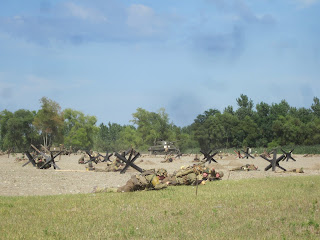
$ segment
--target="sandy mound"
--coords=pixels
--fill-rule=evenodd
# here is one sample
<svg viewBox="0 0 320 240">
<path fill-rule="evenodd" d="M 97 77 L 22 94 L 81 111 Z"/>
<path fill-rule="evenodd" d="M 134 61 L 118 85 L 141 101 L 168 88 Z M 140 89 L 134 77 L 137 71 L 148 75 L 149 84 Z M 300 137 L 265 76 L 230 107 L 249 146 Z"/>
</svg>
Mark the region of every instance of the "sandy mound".
<svg viewBox="0 0 320 240">
<path fill-rule="evenodd" d="M 138 172 L 130 167 L 124 175 L 117 172 L 90 172 L 85 169 L 86 165 L 78 164 L 79 155 L 63 156 L 55 162 L 62 169 L 58 172 L 52 168 L 45 170 L 40 170 L 35 168 L 30 164 L 22 168 L 24 161 L 15 162 L 15 159 L 21 155 L 20 154 L 8 157 L 7 155 L 0 156 L 0 183 L 1 195 L 6 196 L 41 195 L 73 194 L 78 193 L 91 193 L 94 187 L 104 188 L 105 187 L 116 187 L 124 185 L 130 177 Z M 224 175 L 223 180 L 251 178 L 280 177 L 295 175 L 320 175 L 320 156 L 312 156 L 304 157 L 301 155 L 292 155 L 297 161 L 280 162 L 280 165 L 288 170 L 303 167 L 305 173 L 301 174 L 297 173 L 277 173 L 270 171 L 264 171 L 264 168 L 270 164 L 259 156 L 254 159 L 236 159 L 236 155 L 232 155 L 217 159 L 218 163 L 211 163 L 209 167 L 214 167 L 215 169 L 224 171 Z M 164 160 L 163 156 L 156 156 L 144 155 L 137 159 L 135 163 L 142 169 L 154 169 L 165 168 L 170 174 L 184 166 L 193 165 L 194 155 L 186 156 L 176 159 L 170 163 L 160 163 Z M 259 171 L 239 172 L 229 172 L 232 169 L 246 164 L 253 164 L 258 167 Z M 107 163 L 92 164 L 98 169 L 105 169 Z"/>
</svg>

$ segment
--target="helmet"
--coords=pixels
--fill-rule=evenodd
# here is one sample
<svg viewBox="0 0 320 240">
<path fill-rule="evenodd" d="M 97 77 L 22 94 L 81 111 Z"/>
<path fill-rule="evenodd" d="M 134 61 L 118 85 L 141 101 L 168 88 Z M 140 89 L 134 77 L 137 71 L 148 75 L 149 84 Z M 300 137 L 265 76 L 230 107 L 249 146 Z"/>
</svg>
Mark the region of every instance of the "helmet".
<svg viewBox="0 0 320 240">
<path fill-rule="evenodd" d="M 158 176 L 154 176 L 151 182 L 153 186 L 155 186 L 160 183 L 159 180 Z"/>
<path fill-rule="evenodd" d="M 167 177 L 168 174 L 166 169 L 162 168 L 161 168 L 156 171 L 156 175 L 159 176 Z"/>
<path fill-rule="evenodd" d="M 222 178 L 224 175 L 225 174 L 221 171 L 219 171 L 218 174 L 219 174 L 219 178 Z"/>
</svg>

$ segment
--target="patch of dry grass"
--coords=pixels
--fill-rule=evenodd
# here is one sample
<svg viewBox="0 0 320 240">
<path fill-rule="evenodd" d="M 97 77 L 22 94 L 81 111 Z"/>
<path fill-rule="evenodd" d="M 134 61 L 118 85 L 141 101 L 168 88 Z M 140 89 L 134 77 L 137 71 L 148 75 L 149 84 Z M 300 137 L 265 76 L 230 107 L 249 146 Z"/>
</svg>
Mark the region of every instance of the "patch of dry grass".
<svg viewBox="0 0 320 240">
<path fill-rule="evenodd" d="M 320 217 L 319 213 L 320 191 L 320 176 L 298 176 L 296 177 L 253 179 L 234 181 L 225 181 L 213 182 L 203 186 L 199 186 L 197 197 L 195 187 L 188 186 L 174 187 L 158 191 L 148 191 L 129 193 L 109 193 L 30 197 L 0 197 L 0 235 L 4 239 L 146 239 L 268 239 L 320 239 Z"/>
</svg>

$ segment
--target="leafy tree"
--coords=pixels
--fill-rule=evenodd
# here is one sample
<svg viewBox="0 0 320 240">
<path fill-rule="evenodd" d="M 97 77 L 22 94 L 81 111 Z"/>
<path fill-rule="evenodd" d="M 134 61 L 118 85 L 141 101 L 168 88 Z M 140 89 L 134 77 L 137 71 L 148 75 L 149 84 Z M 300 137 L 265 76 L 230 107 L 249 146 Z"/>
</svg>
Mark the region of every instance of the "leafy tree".
<svg viewBox="0 0 320 240">
<path fill-rule="evenodd" d="M 36 128 L 41 134 L 43 139 L 43 145 L 46 147 L 52 144 L 52 142 L 56 140 L 56 142 L 62 142 L 62 132 L 64 120 L 60 105 L 56 102 L 45 97 L 40 98 L 41 108 L 37 113 L 34 119 L 33 124 Z"/>
<path fill-rule="evenodd" d="M 276 141 L 280 146 L 296 144 L 302 144 L 305 140 L 305 134 L 303 133 L 305 128 L 304 124 L 298 119 L 291 116 L 283 117 L 285 116 L 279 116 L 279 118 L 273 123 L 272 128 L 274 133 L 274 137 L 273 141 Z"/>
<path fill-rule="evenodd" d="M 308 123 L 308 122 L 312 121 L 313 117 L 312 112 L 310 109 L 303 108 L 305 107 L 299 108 L 291 107 L 289 111 L 289 115 L 293 116 L 293 117 L 297 118 L 304 123 Z"/>
<path fill-rule="evenodd" d="M 239 107 L 236 111 L 236 114 L 240 120 L 245 118 L 246 116 L 250 116 L 250 118 L 253 114 L 253 101 L 246 96 L 247 95 L 241 94 L 239 98 L 236 99 L 237 103 Z"/>
<path fill-rule="evenodd" d="M 271 108 L 267 103 L 262 102 L 258 104 L 257 103 L 256 108 L 257 112 L 254 115 L 255 122 L 257 123 L 258 127 L 260 130 L 260 134 L 261 134 L 258 140 L 257 141 L 257 146 L 260 146 L 267 147 L 267 144 L 272 141 L 273 132 L 272 131 L 272 127 Z"/>
<path fill-rule="evenodd" d="M 122 148 L 116 144 L 120 143 L 119 142 L 120 135 L 121 131 L 126 127 L 115 123 L 110 123 L 109 121 L 108 125 L 104 125 L 103 123 L 100 124 L 99 129 L 98 137 L 96 145 L 97 149 L 99 149 L 105 151 L 118 151 Z"/>
<path fill-rule="evenodd" d="M 130 121 L 137 126 L 137 132 L 143 141 L 144 149 L 149 145 L 152 145 L 156 139 L 167 139 L 170 137 L 171 133 L 172 124 L 169 124 L 168 114 L 166 113 L 164 108 L 161 108 L 157 113 L 153 112 L 149 112 L 141 108 L 138 108 L 136 113 L 132 114 L 133 118 L 134 119 Z"/>
<path fill-rule="evenodd" d="M 237 129 L 236 138 L 237 142 L 236 143 L 237 147 L 242 147 L 240 146 L 247 147 L 256 147 L 256 142 L 259 136 L 259 130 L 257 125 L 250 116 L 245 116 L 245 118 L 241 120 L 240 121 Z"/>
<path fill-rule="evenodd" d="M 93 148 L 105 151 L 116 151 L 125 149 L 130 146 L 140 150 L 145 150 L 157 140 L 163 139 L 174 142 L 182 151 L 200 148 L 204 150 L 225 147 L 239 147 L 248 146 L 252 147 L 265 146 L 273 147 L 291 144 L 320 144 L 320 100 L 315 96 L 310 109 L 291 107 L 284 99 L 279 103 L 268 104 L 263 102 L 256 105 L 256 112 L 253 108 L 253 101 L 245 95 L 241 94 L 236 100 L 239 107 L 235 112 L 231 106 L 226 107 L 222 114 L 218 109 L 211 108 L 198 115 L 191 125 L 181 128 L 169 122 L 169 117 L 163 107 L 156 112 L 150 112 L 140 108 L 134 113 L 131 121 L 134 125 L 122 126 L 116 123 L 101 124 L 96 128 L 97 119 L 93 116 L 86 116 L 81 112 L 66 108 L 62 113 L 59 104 L 45 97 L 41 98 L 41 108 L 37 113 L 24 110 L 19 110 L 14 113 L 7 110 L 0 111 L 0 148 L 4 150 L 10 148 L 25 148 L 31 143 L 41 142 L 41 136 L 45 146 L 55 143 L 64 142 L 66 146 L 84 149 Z"/>
<path fill-rule="evenodd" d="M 197 124 L 201 124 L 205 122 L 210 116 L 215 116 L 215 115 L 220 113 L 220 111 L 216 109 L 210 109 L 206 111 L 202 114 L 199 114 L 195 120 L 196 125 Z"/>
<path fill-rule="evenodd" d="M 310 122 L 306 124 L 306 127 L 304 132 L 306 137 L 303 143 L 305 145 L 313 145 L 320 144 L 320 118 L 315 118 L 314 121 L 310 121 Z"/>
<path fill-rule="evenodd" d="M 319 98 L 315 97 L 313 99 L 314 103 L 312 104 L 311 108 L 313 112 L 316 117 L 320 118 L 320 103 Z"/>
<path fill-rule="evenodd" d="M 304 129 L 305 125 L 304 124 L 300 119 L 290 116 L 288 116 L 284 124 L 284 130 L 283 141 L 284 139 L 283 145 L 295 145 L 293 144 L 299 145 L 303 144 L 304 140 L 305 140 Z"/>
<path fill-rule="evenodd" d="M 186 133 L 181 132 L 178 137 L 177 143 L 174 144 L 178 147 L 181 152 L 186 152 L 188 150 L 194 151 L 195 149 L 199 148 L 198 143 L 194 138 L 193 135 Z"/>
<path fill-rule="evenodd" d="M 35 143 L 38 139 L 38 135 L 32 123 L 34 119 L 35 113 L 28 110 L 20 109 L 13 113 L 9 112 L 10 111 L 5 110 L 0 114 L 1 136 L 2 136 L 1 147 L 3 149 L 8 149 L 13 148 L 17 151 L 21 151 L 29 147 L 30 143 Z"/>
<path fill-rule="evenodd" d="M 137 135 L 136 130 L 134 127 L 135 126 L 125 126 L 123 130 L 120 132 L 120 136 L 118 140 L 117 141 L 117 145 L 120 151 L 121 148 L 122 150 L 127 149 L 130 147 L 137 149 L 142 145 L 142 139 Z"/>
<path fill-rule="evenodd" d="M 219 116 L 221 115 L 220 111 L 219 111 L 215 109 L 209 109 L 209 111 L 205 111 L 204 114 L 202 114 L 198 115 L 193 125 L 194 135 L 195 139 L 199 142 L 200 147 L 204 150 L 208 150 L 210 148 L 214 148 L 221 147 L 223 142 L 223 139 L 226 134 L 225 129 L 221 123 Z"/>
<path fill-rule="evenodd" d="M 77 149 L 89 149 L 93 147 L 94 143 L 94 136 L 98 133 L 98 129 L 95 124 L 96 124 L 97 120 L 95 116 L 85 116 L 82 112 L 70 109 L 66 109 L 64 112 L 64 137 L 66 146 L 71 146 Z"/>
<path fill-rule="evenodd" d="M 288 112 L 289 114 L 290 107 L 286 100 L 282 100 L 279 104 L 273 103 L 270 109 L 270 113 L 271 113 L 273 119 L 276 119 L 280 116 L 287 116 Z"/>
<path fill-rule="evenodd" d="M 236 114 L 235 113 L 232 106 L 228 105 L 230 106 L 228 106 L 224 109 L 223 113 L 228 113 L 232 115 Z"/>
<path fill-rule="evenodd" d="M 8 147 L 12 148 L 13 146 L 8 143 L 10 142 L 6 142 L 9 140 L 5 140 L 6 138 L 6 136 L 9 130 L 8 127 L 8 121 L 13 117 L 13 113 L 7 110 L 3 110 L 0 114 L 0 146 L 2 150 L 6 150 L 9 144 L 10 146 Z"/>
<path fill-rule="evenodd" d="M 222 146 L 227 148 L 232 147 L 235 140 L 235 138 L 237 131 L 239 123 L 239 119 L 234 115 L 228 112 L 224 112 L 223 114 L 219 115 L 218 114 L 219 120 L 224 130 L 223 131 L 224 134 L 223 139 Z"/>
</svg>

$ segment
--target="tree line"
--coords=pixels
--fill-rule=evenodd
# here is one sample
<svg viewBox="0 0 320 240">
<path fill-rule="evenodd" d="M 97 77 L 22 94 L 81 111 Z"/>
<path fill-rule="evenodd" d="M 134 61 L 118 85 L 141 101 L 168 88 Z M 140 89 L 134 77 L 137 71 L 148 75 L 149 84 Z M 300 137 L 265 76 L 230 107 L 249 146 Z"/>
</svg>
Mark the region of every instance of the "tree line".
<svg viewBox="0 0 320 240">
<path fill-rule="evenodd" d="M 234 110 L 232 106 L 227 106 L 222 112 L 216 109 L 209 109 L 198 115 L 191 125 L 184 127 L 180 127 L 171 122 L 164 108 L 152 113 L 139 107 L 133 115 L 129 125 L 122 125 L 115 123 L 102 123 L 97 126 L 97 118 L 69 108 L 62 110 L 58 103 L 45 97 L 40 98 L 41 107 L 37 112 L 23 109 L 11 112 L 6 109 L 0 112 L 0 147 L 2 151 L 13 149 L 17 152 L 27 150 L 31 144 L 49 146 L 62 144 L 67 148 L 71 147 L 75 150 L 82 149 L 91 149 L 99 151 L 118 151 L 132 147 L 140 151 L 147 151 L 150 146 L 154 144 L 155 140 L 168 140 L 175 143 L 182 152 L 191 151 L 222 148 L 265 147 L 269 148 L 288 145 L 313 145 L 320 144 L 320 105 L 319 98 L 315 97 L 310 108 L 301 108 L 291 107 L 284 99 L 279 103 L 268 104 L 262 101 L 254 106 L 254 102 L 245 95 L 241 94 L 236 100 L 238 108 Z"/>
</svg>

